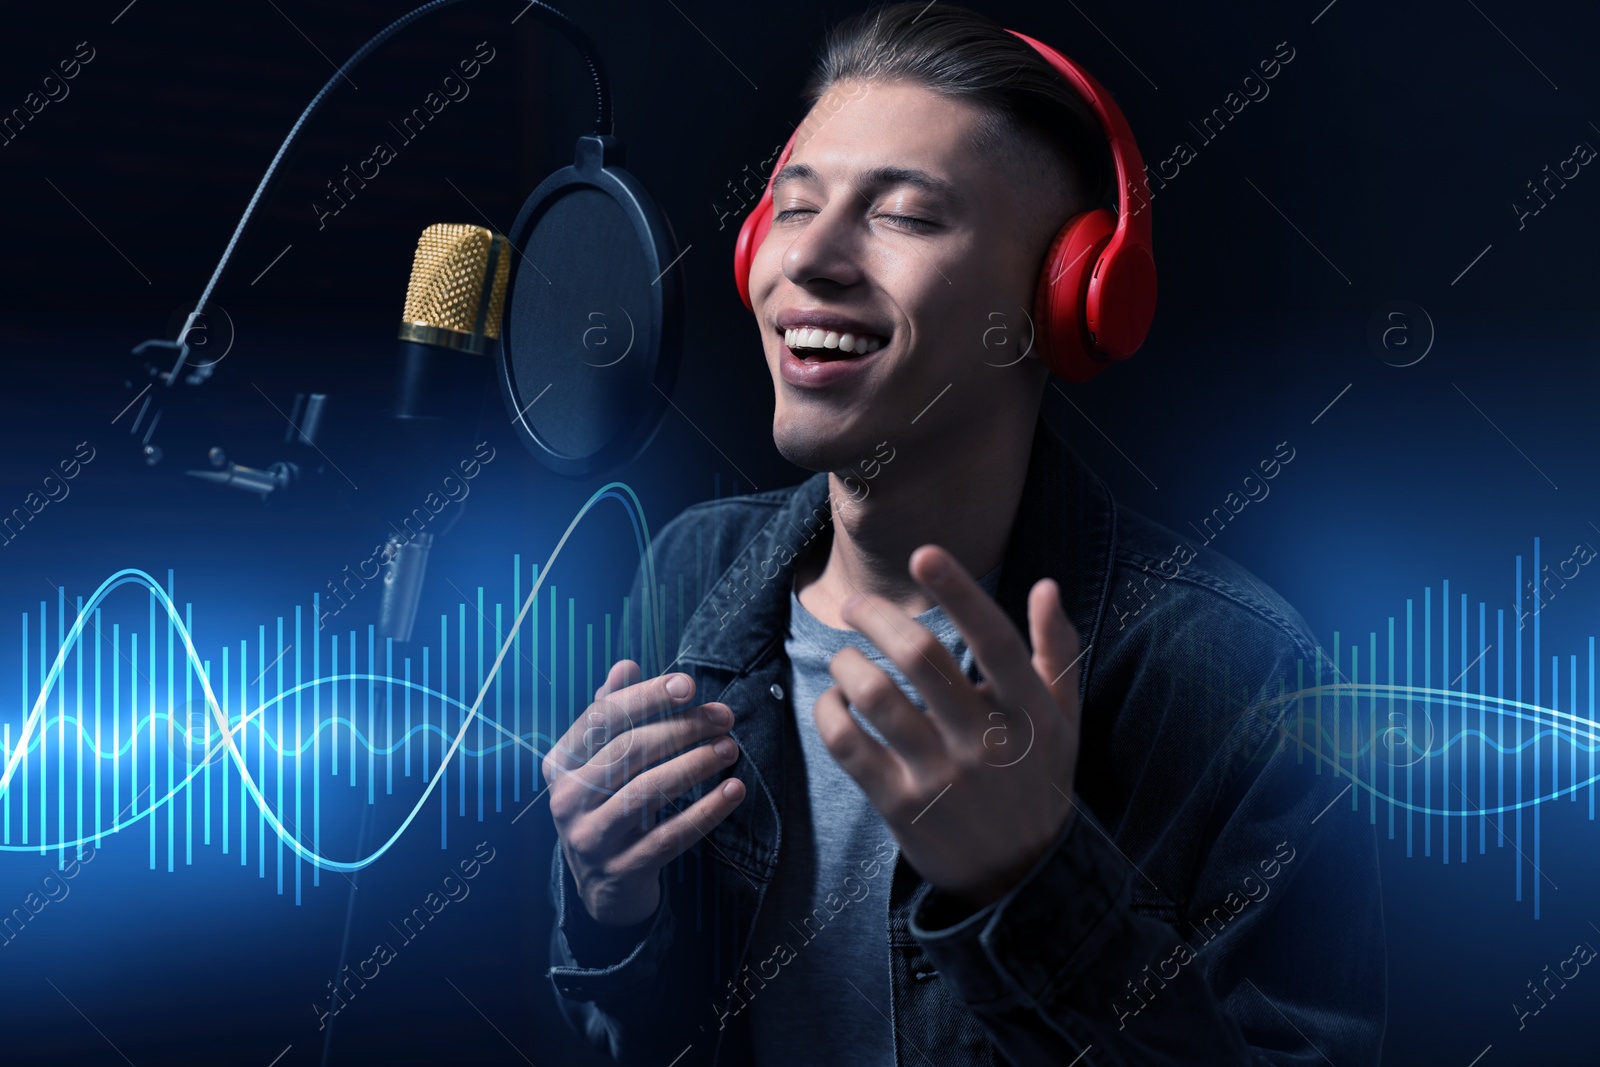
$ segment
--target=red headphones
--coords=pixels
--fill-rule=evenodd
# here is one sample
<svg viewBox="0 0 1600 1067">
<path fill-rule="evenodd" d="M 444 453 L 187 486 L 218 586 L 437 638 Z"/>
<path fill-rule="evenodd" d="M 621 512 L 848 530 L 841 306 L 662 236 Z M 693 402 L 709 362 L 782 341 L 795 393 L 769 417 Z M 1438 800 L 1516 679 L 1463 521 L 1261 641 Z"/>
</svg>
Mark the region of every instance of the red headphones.
<svg viewBox="0 0 1600 1067">
<path fill-rule="evenodd" d="M 1129 194 L 1135 179 L 1143 180 L 1143 164 L 1128 123 L 1110 96 L 1093 77 L 1051 47 L 1016 31 L 1008 30 L 1040 53 L 1090 105 L 1108 138 L 1118 190 L 1117 211 L 1099 207 L 1072 217 L 1056 235 L 1047 251 L 1036 291 L 1033 315 L 1036 351 L 1052 374 L 1076 383 L 1089 380 L 1113 360 L 1127 359 L 1142 345 L 1153 319 L 1157 288 L 1151 241 L 1152 219 L 1148 201 L 1130 211 Z M 770 229 L 773 214 L 772 179 L 785 166 L 793 150 L 798 128 L 783 149 L 760 199 L 742 225 L 734 250 L 735 281 L 742 301 L 750 309 L 749 278 L 752 259 Z"/>
</svg>

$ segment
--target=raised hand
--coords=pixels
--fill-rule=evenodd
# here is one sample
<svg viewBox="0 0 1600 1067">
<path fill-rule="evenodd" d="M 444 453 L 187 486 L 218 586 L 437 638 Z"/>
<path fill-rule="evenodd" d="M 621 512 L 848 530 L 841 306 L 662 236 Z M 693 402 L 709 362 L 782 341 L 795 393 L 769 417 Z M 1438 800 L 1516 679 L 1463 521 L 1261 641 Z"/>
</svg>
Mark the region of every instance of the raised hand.
<svg viewBox="0 0 1600 1067">
<path fill-rule="evenodd" d="M 910 573 L 943 607 L 971 648 L 985 680 L 974 687 L 935 635 L 900 608 L 875 598 L 854 597 L 843 606 L 844 620 L 879 647 L 923 697 L 930 711 L 925 714 L 909 701 L 890 676 L 853 647 L 834 656 L 829 669 L 836 683 L 819 697 L 813 710 L 820 735 L 833 757 L 856 780 L 894 834 L 907 861 L 929 882 L 977 909 L 1003 896 L 1056 840 L 1072 813 L 1071 797 L 1079 745 L 1078 634 L 1063 612 L 1056 582 L 1044 578 L 1030 590 L 1028 609 L 1033 655 L 1012 622 L 947 550 L 926 544 L 911 554 Z M 854 705 L 889 743 L 885 748 L 856 722 L 847 705 Z"/>
</svg>

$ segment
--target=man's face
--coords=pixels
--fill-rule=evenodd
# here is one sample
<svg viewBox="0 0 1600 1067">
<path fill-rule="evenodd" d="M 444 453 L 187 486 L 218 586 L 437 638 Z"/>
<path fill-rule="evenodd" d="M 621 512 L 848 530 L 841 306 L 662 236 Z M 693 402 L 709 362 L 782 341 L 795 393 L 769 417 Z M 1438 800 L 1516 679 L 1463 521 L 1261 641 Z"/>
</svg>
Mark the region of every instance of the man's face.
<svg viewBox="0 0 1600 1067">
<path fill-rule="evenodd" d="M 982 113 L 974 106 L 906 82 L 842 83 L 832 86 L 802 129 L 810 131 L 775 182 L 772 228 L 753 260 L 749 288 L 775 390 L 774 439 L 785 458 L 812 471 L 841 470 L 865 460 L 882 440 L 904 455 L 921 441 L 939 441 L 943 448 L 980 437 L 995 418 L 1033 417 L 1044 370 L 1036 359 L 1017 359 L 1032 333 L 1027 320 L 1045 244 L 1051 204 L 1025 203 L 1025 185 L 1001 158 L 988 158 L 974 149 Z M 833 337 L 855 351 L 812 347 Z M 843 101 L 829 118 L 825 107 Z"/>
</svg>

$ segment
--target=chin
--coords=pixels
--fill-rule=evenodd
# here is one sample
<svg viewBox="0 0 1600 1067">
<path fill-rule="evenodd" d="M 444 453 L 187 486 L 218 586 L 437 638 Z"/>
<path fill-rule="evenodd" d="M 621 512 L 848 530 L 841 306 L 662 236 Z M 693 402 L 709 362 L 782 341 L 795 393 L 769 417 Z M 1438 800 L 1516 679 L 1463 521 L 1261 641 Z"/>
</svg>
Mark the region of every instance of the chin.
<svg viewBox="0 0 1600 1067">
<path fill-rule="evenodd" d="M 831 471 L 850 466 L 851 462 L 845 442 L 848 437 L 792 414 L 787 418 L 780 416 L 774 419 L 773 436 L 775 447 L 786 460 L 801 468 L 815 472 Z"/>
</svg>

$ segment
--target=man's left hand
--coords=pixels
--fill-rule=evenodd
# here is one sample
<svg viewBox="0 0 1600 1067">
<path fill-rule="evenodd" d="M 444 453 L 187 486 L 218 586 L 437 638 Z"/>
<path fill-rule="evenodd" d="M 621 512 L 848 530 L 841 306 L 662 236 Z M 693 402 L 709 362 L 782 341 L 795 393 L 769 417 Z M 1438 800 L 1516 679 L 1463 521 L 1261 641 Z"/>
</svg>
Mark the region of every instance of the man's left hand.
<svg viewBox="0 0 1600 1067">
<path fill-rule="evenodd" d="M 1078 691 L 1079 636 L 1062 609 L 1057 582 L 1043 578 L 1032 587 L 1027 604 L 1033 656 L 1009 618 L 946 549 L 924 544 L 910 556 L 910 573 L 934 598 L 961 632 L 985 679 L 974 687 L 944 645 L 902 609 L 879 599 L 856 596 L 843 606 L 843 619 L 879 647 L 923 697 L 930 712 L 923 714 L 884 671 L 852 647 L 839 652 L 829 666 L 835 683 L 816 700 L 814 715 L 821 737 L 836 761 L 854 778 L 890 828 L 908 862 L 930 883 L 976 909 L 997 900 L 1013 887 L 1055 841 L 1070 818 L 1080 722 Z M 857 724 L 847 705 L 854 705 L 889 743 L 887 748 Z"/>
</svg>

